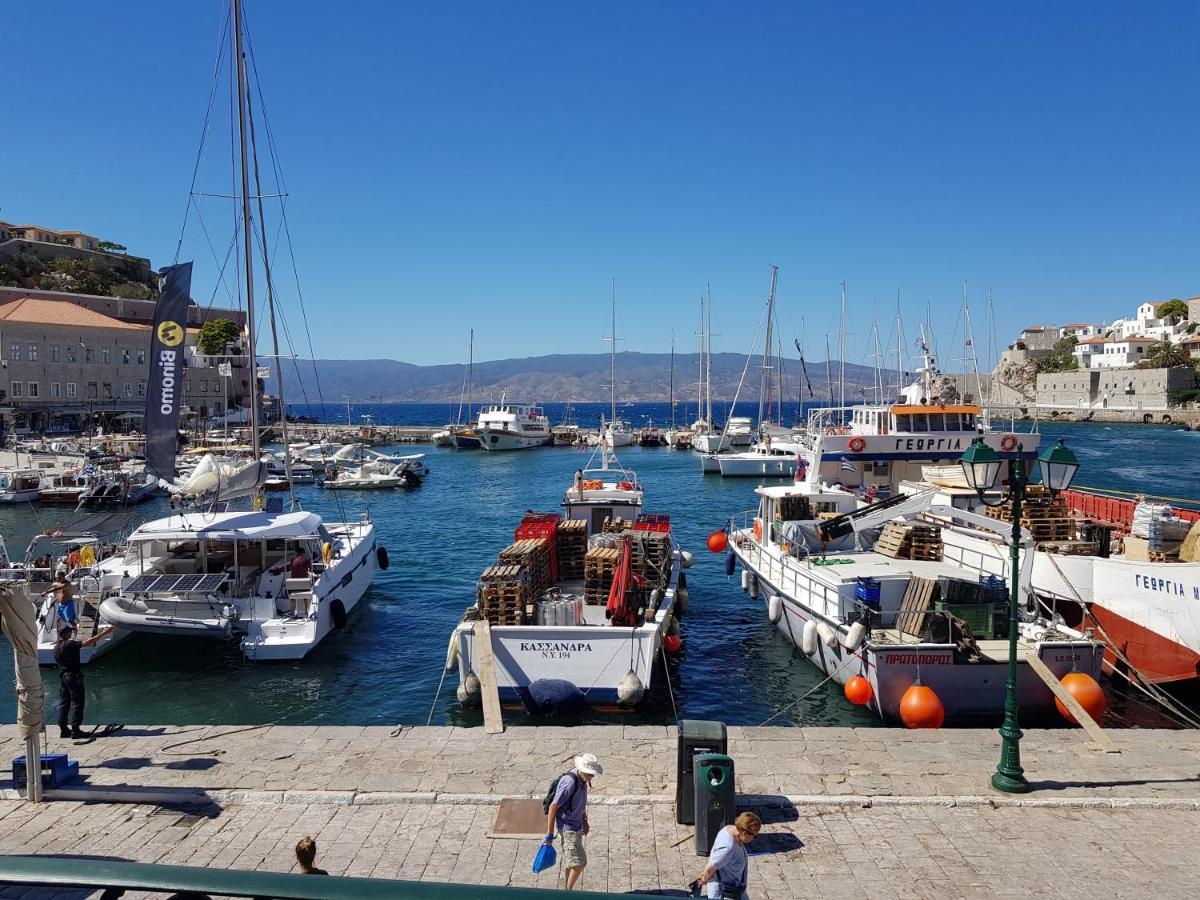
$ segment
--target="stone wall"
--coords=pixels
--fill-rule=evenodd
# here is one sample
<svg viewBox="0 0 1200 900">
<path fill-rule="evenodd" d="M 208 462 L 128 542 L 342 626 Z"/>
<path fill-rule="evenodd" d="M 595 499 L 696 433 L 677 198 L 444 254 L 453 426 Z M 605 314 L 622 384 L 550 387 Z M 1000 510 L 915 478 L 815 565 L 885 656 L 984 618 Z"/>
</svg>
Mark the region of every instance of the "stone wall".
<svg viewBox="0 0 1200 900">
<path fill-rule="evenodd" d="M 1172 394 L 1194 388 L 1196 383 L 1196 371 L 1188 365 L 1166 369 L 1125 369 L 1083 370 L 1071 372 L 1042 374 L 1037 377 L 1037 406 L 1042 409 L 1102 410 L 1106 409 L 1140 411 L 1166 411 Z"/>
</svg>

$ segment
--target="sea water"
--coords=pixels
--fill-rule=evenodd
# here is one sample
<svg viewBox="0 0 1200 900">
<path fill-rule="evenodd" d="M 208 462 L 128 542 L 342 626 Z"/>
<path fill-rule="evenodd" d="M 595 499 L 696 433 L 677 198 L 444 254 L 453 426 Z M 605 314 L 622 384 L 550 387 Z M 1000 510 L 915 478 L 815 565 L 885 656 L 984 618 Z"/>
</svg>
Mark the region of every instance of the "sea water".
<svg viewBox="0 0 1200 900">
<path fill-rule="evenodd" d="M 479 711 L 461 709 L 453 697 L 458 675 L 450 672 L 435 704 L 450 632 L 474 597 L 477 576 L 513 538 L 513 530 L 527 510 L 556 511 L 575 471 L 587 463 L 590 452 L 564 447 L 501 454 L 410 446 L 401 452 L 426 452 L 431 475 L 413 490 L 326 493 L 316 486 L 298 486 L 297 499 L 332 522 L 369 513 L 391 560 L 341 632 L 335 632 L 301 662 L 254 663 L 244 660 L 235 643 L 139 635 L 86 668 L 88 722 L 160 723 L 423 724 L 432 712 L 434 723 L 480 724 Z M 670 514 L 677 539 L 697 560 L 688 574 L 691 610 L 682 620 L 683 651 L 671 660 L 648 702 L 634 712 L 589 713 L 571 722 L 672 722 L 676 716 L 754 725 L 772 718 L 775 724 L 876 725 L 875 717 L 851 704 L 768 623 L 762 603 L 751 601 L 724 572 L 724 557 L 705 550 L 705 536 L 754 504 L 755 480 L 703 476 L 693 451 L 633 447 L 620 450 L 621 463 L 636 471 L 646 489 L 645 512 Z M 1045 425 L 1043 441 L 1063 436 L 1080 456 L 1080 484 L 1181 497 L 1200 496 L 1200 433 L 1143 426 Z M 72 518 L 69 507 L 0 507 L 0 528 L 11 554 L 19 557 L 35 531 Z M 377 423 L 442 424 L 445 405 L 380 405 L 369 410 Z M 1110 724 L 1164 725 L 1154 713 L 1132 700 L 1114 699 Z M 632 424 L 670 425 L 667 404 L 637 404 L 621 411 Z M 157 499 L 129 511 L 136 521 L 167 514 L 166 501 Z M 57 674 L 44 668 L 49 722 L 57 716 Z M 15 721 L 13 693 L 0 690 L 0 720 Z M 506 709 L 507 723 L 544 721 Z M 589 425 L 602 405 L 585 405 L 581 423 Z M 547 410 L 561 417 L 561 405 Z"/>
</svg>

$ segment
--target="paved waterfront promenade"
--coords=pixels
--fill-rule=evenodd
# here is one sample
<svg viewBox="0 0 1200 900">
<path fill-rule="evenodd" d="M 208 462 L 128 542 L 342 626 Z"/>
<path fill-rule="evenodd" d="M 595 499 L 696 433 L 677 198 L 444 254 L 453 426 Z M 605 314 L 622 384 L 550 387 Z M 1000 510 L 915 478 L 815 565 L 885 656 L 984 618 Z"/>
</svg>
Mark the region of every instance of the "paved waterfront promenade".
<svg viewBox="0 0 1200 900">
<path fill-rule="evenodd" d="M 539 797 L 576 751 L 595 751 L 606 765 L 593 793 L 591 863 L 582 887 L 612 891 L 679 889 L 700 870 L 686 827 L 674 824 L 674 730 L 664 727 L 511 728 L 501 736 L 460 728 L 237 727 L 136 728 L 68 751 L 81 762 L 82 784 L 38 808 L 13 798 L 0 800 L 0 852 L 79 853 L 146 861 L 288 871 L 296 838 L 312 833 L 320 846 L 320 864 L 338 874 L 553 887 L 557 873 L 529 874 L 536 842 L 486 838 L 501 797 Z M 994 730 L 907 731 L 839 728 L 734 728 L 729 730 L 742 804 L 758 808 L 768 823 L 752 863 L 752 895 L 762 897 L 1140 896 L 1194 896 L 1193 849 L 1200 844 L 1200 733 L 1163 731 L 1113 731 L 1120 754 L 1092 750 L 1078 730 L 1030 730 L 1023 742 L 1024 764 L 1037 790 L 1019 799 L 990 792 L 986 783 L 999 749 Z M 0 727 L 5 762 L 22 752 L 14 727 Z M 0 782 L 4 798 L 12 798 L 11 782 Z"/>
</svg>

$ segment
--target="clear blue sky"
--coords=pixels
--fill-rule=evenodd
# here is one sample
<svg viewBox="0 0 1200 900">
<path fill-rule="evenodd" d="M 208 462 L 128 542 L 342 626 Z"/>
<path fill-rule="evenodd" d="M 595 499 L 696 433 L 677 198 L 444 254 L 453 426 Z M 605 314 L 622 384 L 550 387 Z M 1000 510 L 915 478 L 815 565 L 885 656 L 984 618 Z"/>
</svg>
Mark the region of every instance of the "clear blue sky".
<svg viewBox="0 0 1200 900">
<path fill-rule="evenodd" d="M 666 351 L 674 327 L 680 348 L 691 347 L 703 286 L 712 283 L 722 350 L 748 350 L 774 261 L 780 265 L 781 323 L 789 338 L 806 322 L 810 358 L 823 356 L 823 334 L 836 330 L 837 283 L 845 279 L 852 312 L 849 360 L 861 360 L 873 300 L 890 320 L 899 288 L 910 333 L 931 307 L 944 357 L 951 357 L 963 278 L 970 284 L 980 346 L 985 290 L 993 288 L 1001 346 L 1025 323 L 1117 318 L 1145 299 L 1200 294 L 1200 118 L 1197 114 L 1199 9 L 1196 3 L 857 3 L 853 4 L 248 2 L 248 16 L 266 99 L 290 192 L 289 217 L 318 357 L 394 357 L 420 363 L 460 361 L 473 325 L 481 358 L 603 351 L 610 277 L 616 277 L 622 349 Z M 6 70 L 5 137 L 0 154 L 0 218 L 87 230 L 164 264 L 174 256 L 224 11 L 221 2 L 117 3 L 8 4 L 0 47 Z M 184 253 L 197 258 L 195 296 L 207 298 L 216 273 L 201 233 L 192 227 Z M 222 145 L 206 164 L 208 191 L 228 183 Z M 207 200 L 206 221 L 221 241 L 229 238 L 228 215 Z"/>
</svg>

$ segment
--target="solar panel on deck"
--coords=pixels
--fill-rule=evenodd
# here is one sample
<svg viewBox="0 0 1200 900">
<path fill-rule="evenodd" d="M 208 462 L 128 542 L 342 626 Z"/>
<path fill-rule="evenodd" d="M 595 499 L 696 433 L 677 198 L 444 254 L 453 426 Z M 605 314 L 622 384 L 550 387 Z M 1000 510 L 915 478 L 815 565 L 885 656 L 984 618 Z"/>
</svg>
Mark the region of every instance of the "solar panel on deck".
<svg viewBox="0 0 1200 900">
<path fill-rule="evenodd" d="M 125 592 L 138 593 L 149 590 L 150 585 L 157 581 L 161 576 L 157 574 L 140 575 L 131 580 L 124 588 Z"/>
<path fill-rule="evenodd" d="M 177 582 L 181 580 L 181 576 L 173 573 L 168 575 L 162 575 L 150 586 L 149 590 L 156 592 L 168 592 L 173 590 Z"/>
<path fill-rule="evenodd" d="M 205 576 L 198 574 L 181 576 L 175 584 L 173 589 L 178 592 L 188 592 L 195 591 L 202 582 Z"/>
<path fill-rule="evenodd" d="M 214 591 L 222 585 L 227 577 L 225 574 L 212 574 L 203 576 L 201 582 L 193 589 L 200 592 L 209 592 Z"/>
</svg>

